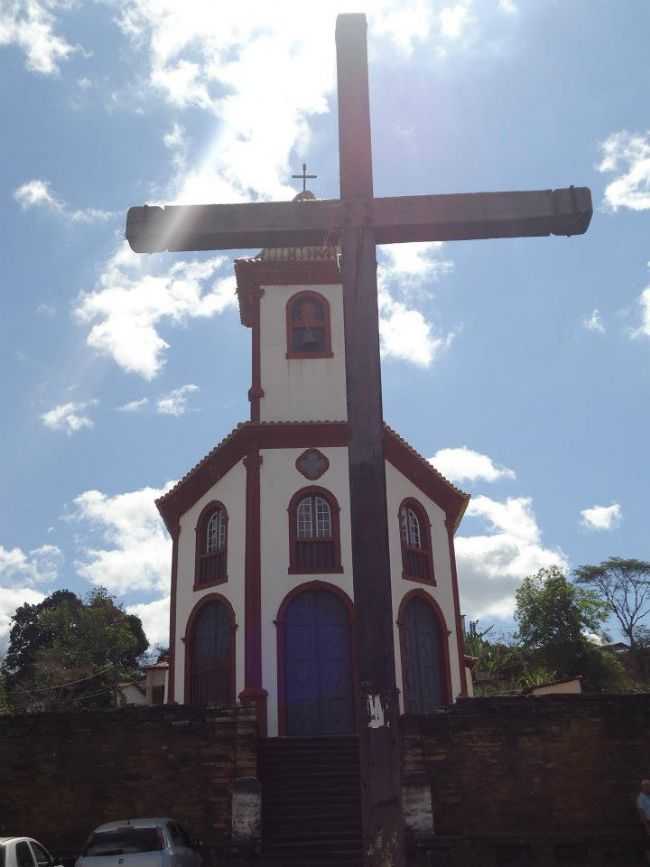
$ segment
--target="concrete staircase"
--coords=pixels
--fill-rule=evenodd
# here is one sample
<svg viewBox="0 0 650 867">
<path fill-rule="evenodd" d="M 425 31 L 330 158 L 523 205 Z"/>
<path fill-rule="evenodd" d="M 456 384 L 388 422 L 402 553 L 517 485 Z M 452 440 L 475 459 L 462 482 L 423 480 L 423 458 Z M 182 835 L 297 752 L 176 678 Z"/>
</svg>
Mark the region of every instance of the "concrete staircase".
<svg viewBox="0 0 650 867">
<path fill-rule="evenodd" d="M 262 865 L 269 867 L 362 867 L 359 752 L 358 739 L 354 737 L 293 738 L 268 738 L 261 742 L 260 771 L 262 786 L 262 815 L 263 825 L 262 848 Z"/>
</svg>

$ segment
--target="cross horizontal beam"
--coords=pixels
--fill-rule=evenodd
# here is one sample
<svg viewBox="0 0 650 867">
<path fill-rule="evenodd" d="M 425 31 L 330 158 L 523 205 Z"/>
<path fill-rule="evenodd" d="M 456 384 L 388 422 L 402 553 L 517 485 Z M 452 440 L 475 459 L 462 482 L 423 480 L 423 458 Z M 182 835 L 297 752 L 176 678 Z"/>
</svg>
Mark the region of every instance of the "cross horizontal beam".
<svg viewBox="0 0 650 867">
<path fill-rule="evenodd" d="M 345 227 L 373 228 L 377 244 L 417 241 L 438 241 L 582 234 L 587 230 L 592 214 L 591 194 L 587 187 L 570 187 L 554 190 L 392 197 L 348 201 L 334 200 L 208 205 L 131 207 L 127 215 L 126 238 L 135 253 L 298 246 L 323 246 L 336 242 Z"/>
</svg>

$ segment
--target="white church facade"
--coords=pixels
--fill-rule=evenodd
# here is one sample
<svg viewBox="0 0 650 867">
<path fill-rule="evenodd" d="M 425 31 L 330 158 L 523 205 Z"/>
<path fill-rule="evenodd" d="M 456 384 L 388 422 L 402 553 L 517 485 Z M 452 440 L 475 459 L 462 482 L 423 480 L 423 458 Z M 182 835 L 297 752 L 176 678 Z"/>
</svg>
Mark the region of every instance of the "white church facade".
<svg viewBox="0 0 650 867">
<path fill-rule="evenodd" d="M 343 302 L 336 248 L 266 249 L 255 258 L 238 260 L 235 265 L 241 320 L 252 332 L 251 420 L 239 426 L 156 503 L 173 539 L 168 701 L 191 704 L 255 702 L 262 733 L 270 736 L 351 734 L 355 731 L 354 604 L 351 546 Z M 423 713 L 468 693 L 453 538 L 469 499 L 387 426 L 384 437 L 396 672 L 401 711 Z"/>
</svg>

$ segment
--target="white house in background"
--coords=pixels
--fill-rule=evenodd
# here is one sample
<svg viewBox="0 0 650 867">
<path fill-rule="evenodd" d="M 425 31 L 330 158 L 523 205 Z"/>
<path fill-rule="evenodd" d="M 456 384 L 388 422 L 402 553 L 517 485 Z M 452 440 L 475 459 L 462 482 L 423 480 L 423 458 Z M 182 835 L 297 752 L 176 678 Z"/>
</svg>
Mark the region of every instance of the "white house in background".
<svg viewBox="0 0 650 867">
<path fill-rule="evenodd" d="M 117 699 L 119 705 L 161 705 L 167 703 L 167 685 L 169 666 L 168 656 L 161 655 L 156 663 L 142 667 L 144 676 L 136 681 L 118 683 L 118 695 Z"/>
<path fill-rule="evenodd" d="M 241 322 L 252 331 L 251 419 L 241 424 L 156 503 L 173 540 L 168 701 L 191 704 L 256 702 L 261 730 L 269 735 L 345 734 L 355 731 L 353 644 L 355 615 L 351 549 L 344 327 L 342 293 L 336 247 L 264 250 L 254 258 L 238 260 L 235 265 Z M 453 538 L 469 499 L 389 427 L 384 430 L 396 669 L 402 711 L 424 713 L 467 693 L 467 687 Z M 307 209 L 312 194 L 299 195 Z M 229 375 L 223 368 L 215 380 Z"/>
</svg>

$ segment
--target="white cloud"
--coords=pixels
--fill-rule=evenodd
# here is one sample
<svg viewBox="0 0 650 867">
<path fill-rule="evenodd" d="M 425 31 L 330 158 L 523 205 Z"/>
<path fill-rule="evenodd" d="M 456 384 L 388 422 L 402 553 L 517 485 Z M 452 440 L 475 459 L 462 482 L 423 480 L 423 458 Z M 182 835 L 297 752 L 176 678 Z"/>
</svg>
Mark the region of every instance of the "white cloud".
<svg viewBox="0 0 650 867">
<path fill-rule="evenodd" d="M 109 496 L 97 490 L 89 490 L 75 498 L 71 519 L 79 523 L 87 533 L 97 532 L 101 540 L 100 545 L 85 544 L 80 559 L 75 564 L 79 574 L 95 585 L 102 586 L 119 595 L 138 590 L 169 591 L 171 544 L 154 502 L 174 484 L 170 483 L 161 489 L 148 487 L 126 493 Z"/>
<path fill-rule="evenodd" d="M 605 327 L 598 309 L 594 309 L 590 317 L 583 319 L 583 326 L 588 330 L 595 331 L 601 333 L 605 333 Z"/>
<path fill-rule="evenodd" d="M 56 406 L 51 410 L 41 415 L 41 419 L 44 425 L 52 430 L 64 430 L 69 436 L 85 428 L 89 429 L 93 427 L 94 423 L 92 419 L 83 413 L 87 407 L 95 405 L 98 401 L 92 401 L 88 402 L 70 402 Z"/>
<path fill-rule="evenodd" d="M 519 11 L 517 6 L 514 0 L 498 0 L 498 7 L 504 12 L 510 14 L 515 14 Z"/>
<path fill-rule="evenodd" d="M 55 33 L 56 23 L 54 12 L 70 7 L 68 0 L 11 0 L 0 5 L 0 46 L 15 44 L 25 53 L 28 69 L 46 75 L 56 74 L 59 70 L 59 64 L 81 48 L 72 45 L 63 37 Z"/>
<path fill-rule="evenodd" d="M 304 154 L 311 138 L 310 119 L 330 111 L 329 98 L 336 87 L 334 35 L 337 12 L 367 12 L 371 51 L 388 51 L 392 46 L 408 56 L 415 46 L 436 36 L 440 41 L 456 42 L 474 20 L 470 0 L 463 0 L 439 10 L 428 0 L 327 0 L 309 7 L 309 27 L 304 26 L 304 4 L 291 0 L 263 4 L 249 0 L 233 4 L 206 4 L 201 0 L 134 0 L 123 6 L 118 23 L 125 34 L 149 60 L 148 85 L 179 111 L 194 106 L 214 115 L 220 121 L 211 144 L 192 163 L 194 167 L 177 178 L 171 198 L 181 202 L 238 201 L 255 197 L 288 199 L 294 191 L 287 184 L 288 165 Z"/>
<path fill-rule="evenodd" d="M 379 325 L 382 356 L 407 361 L 422 367 L 428 367 L 446 349 L 450 346 L 455 336 L 453 332 L 443 335 L 436 333 L 433 325 L 422 312 L 410 305 L 419 300 L 425 300 L 431 296 L 431 285 L 453 269 L 453 263 L 440 257 L 443 244 L 436 242 L 413 243 L 385 246 L 380 249 L 380 264 L 378 270 L 378 287 Z"/>
<path fill-rule="evenodd" d="M 430 459 L 430 463 L 452 482 L 458 482 L 482 480 L 491 482 L 506 478 L 515 480 L 516 474 L 512 469 L 495 464 L 490 457 L 463 446 L 458 448 L 449 448 L 441 449 Z"/>
<path fill-rule="evenodd" d="M 597 167 L 600 172 L 618 174 L 606 187 L 604 197 L 606 206 L 615 212 L 620 208 L 627 208 L 636 211 L 650 209 L 650 131 L 645 133 L 631 133 L 624 130 L 611 134 L 601 145 L 602 159 Z"/>
<path fill-rule="evenodd" d="M 425 280 L 435 281 L 452 272 L 454 265 L 452 261 L 442 258 L 441 254 L 446 246 L 441 242 L 415 242 L 408 243 L 385 245 L 380 247 L 380 268 L 383 280 L 387 283 L 420 283 Z"/>
<path fill-rule="evenodd" d="M 147 260 L 132 253 L 125 241 L 107 262 L 96 289 L 81 296 L 75 313 L 80 322 L 93 324 L 85 342 L 100 353 L 110 356 L 123 369 L 149 380 L 158 375 L 164 363 L 164 352 L 170 346 L 158 333 L 156 326 L 165 319 L 178 325 L 196 317 L 211 317 L 236 304 L 234 276 L 217 278 L 216 273 L 231 261 L 223 256 L 191 262 L 185 261 L 177 262 L 160 273 L 148 273 L 143 269 L 162 265 L 161 259 Z"/>
<path fill-rule="evenodd" d="M 117 411 L 130 413 L 134 413 L 138 412 L 148 405 L 148 398 L 145 397 L 141 399 L 128 402 L 118 407 L 117 406 Z"/>
<path fill-rule="evenodd" d="M 157 325 L 163 321 L 181 324 L 193 318 L 208 318 L 236 305 L 234 276 L 218 277 L 217 273 L 231 262 L 222 256 L 196 261 L 178 261 L 159 273 L 146 272 L 145 268 L 160 268 L 164 261 L 160 258 L 146 260 L 132 253 L 125 242 L 106 264 L 96 289 L 81 296 L 75 313 L 79 321 L 93 324 L 86 340 L 88 345 L 103 354 L 110 356 L 123 369 L 151 380 L 159 373 L 164 363 L 164 354 L 170 345 L 158 334 Z"/>
<path fill-rule="evenodd" d="M 564 570 L 568 569 L 567 558 L 561 550 L 548 548 L 542 544 L 540 529 L 533 511 L 531 498 L 520 497 L 497 501 L 485 496 L 479 496 L 471 500 L 466 515 L 484 520 L 488 532 L 480 535 L 456 537 L 456 552 L 463 609 L 471 619 L 488 617 L 505 618 L 512 615 L 515 605 L 515 591 L 524 577 L 535 573 L 541 568 L 555 565 Z"/>
<path fill-rule="evenodd" d="M 166 596 L 155 601 L 127 606 L 127 613 L 137 615 L 142 621 L 144 630 L 151 647 L 157 645 L 168 648 L 170 639 L 169 630 L 170 621 L 169 616 L 170 597 Z"/>
<path fill-rule="evenodd" d="M 157 410 L 158 414 L 177 416 L 183 416 L 187 410 L 187 404 L 190 394 L 198 391 L 199 387 L 193 384 L 188 384 L 173 390 L 169 393 L 160 397 L 157 402 Z"/>
<path fill-rule="evenodd" d="M 49 182 L 38 179 L 33 179 L 17 188 L 14 193 L 14 197 L 23 209 L 27 209 L 31 207 L 41 206 L 60 213 L 62 212 L 64 207 L 62 203 L 55 198 L 50 192 L 49 187 Z"/>
<path fill-rule="evenodd" d="M 468 28 L 474 21 L 473 15 L 471 13 L 471 4 L 470 0 L 461 0 L 454 5 L 443 8 L 440 12 L 440 31 L 443 36 L 451 40 L 455 40 L 459 39 L 464 35 Z"/>
<path fill-rule="evenodd" d="M 614 503 L 609 506 L 594 506 L 580 511 L 582 525 L 590 529 L 597 530 L 610 530 L 620 525 L 622 518 L 622 510 L 620 504 Z"/>
<path fill-rule="evenodd" d="M 639 297 L 639 304 L 641 308 L 641 324 L 638 329 L 633 330 L 630 335 L 633 337 L 643 336 L 650 337 L 650 286 L 644 289 Z"/>
<path fill-rule="evenodd" d="M 18 608 L 24 604 L 36 605 L 45 599 L 45 595 L 29 587 L 14 587 L 0 586 L 0 654 L 6 650 L 11 624 L 11 619 Z"/>
<path fill-rule="evenodd" d="M 23 210 L 35 207 L 42 207 L 75 223 L 90 223 L 112 219 L 113 213 L 93 208 L 73 210 L 63 201 L 57 198 L 50 190 L 50 182 L 39 179 L 32 179 L 16 189 L 13 196 Z"/>
<path fill-rule="evenodd" d="M 56 546 L 46 544 L 31 550 L 27 554 L 19 547 L 7 549 L 0 545 L 0 582 L 3 586 L 9 583 L 17 583 L 21 585 L 28 585 L 52 582 L 58 577 L 64 560 L 62 551 Z"/>
<path fill-rule="evenodd" d="M 36 308 L 35 312 L 39 315 L 51 318 L 56 315 L 56 308 L 52 305 L 41 303 Z"/>
</svg>

